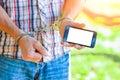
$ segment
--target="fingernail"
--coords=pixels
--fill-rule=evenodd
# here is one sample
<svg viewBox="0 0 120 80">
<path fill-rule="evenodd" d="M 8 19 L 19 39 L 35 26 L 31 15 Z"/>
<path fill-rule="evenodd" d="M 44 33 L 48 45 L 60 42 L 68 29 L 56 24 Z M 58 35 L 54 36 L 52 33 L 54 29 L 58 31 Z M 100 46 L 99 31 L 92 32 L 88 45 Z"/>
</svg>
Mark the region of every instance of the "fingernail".
<svg viewBox="0 0 120 80">
<path fill-rule="evenodd" d="M 50 54 L 46 51 L 44 55 L 44 56 L 48 56 Z"/>
</svg>

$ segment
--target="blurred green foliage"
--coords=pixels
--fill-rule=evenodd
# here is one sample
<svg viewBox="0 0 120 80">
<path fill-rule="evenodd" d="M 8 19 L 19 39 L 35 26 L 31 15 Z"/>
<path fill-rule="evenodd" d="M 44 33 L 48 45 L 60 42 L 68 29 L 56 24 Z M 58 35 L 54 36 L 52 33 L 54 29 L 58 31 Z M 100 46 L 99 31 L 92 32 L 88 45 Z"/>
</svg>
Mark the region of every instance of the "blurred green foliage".
<svg viewBox="0 0 120 80">
<path fill-rule="evenodd" d="M 115 27 L 109 27 L 98 26 L 94 27 L 94 30 L 96 30 L 98 34 L 95 48 L 91 49 L 93 48 L 84 48 L 80 50 L 74 49 L 74 47 L 71 51 L 71 67 L 72 80 L 119 80 L 120 78 L 120 53 L 119 55 L 120 51 L 120 28 L 119 26 Z"/>
</svg>

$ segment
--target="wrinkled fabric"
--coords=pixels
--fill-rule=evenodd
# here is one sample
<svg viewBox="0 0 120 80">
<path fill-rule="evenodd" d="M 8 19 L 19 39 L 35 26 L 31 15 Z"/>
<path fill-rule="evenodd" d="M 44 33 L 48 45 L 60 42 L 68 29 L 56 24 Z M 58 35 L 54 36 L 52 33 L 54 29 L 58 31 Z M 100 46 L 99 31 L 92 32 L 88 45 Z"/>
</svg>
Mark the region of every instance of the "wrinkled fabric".
<svg viewBox="0 0 120 80">
<path fill-rule="evenodd" d="M 8 58 L 1 56 L 0 57 L 0 80 L 69 80 L 69 74 L 68 76 L 69 68 L 69 54 L 65 54 L 64 56 L 60 57 L 59 58 L 52 61 L 48 62 L 35 63 L 22 60 L 17 59 L 16 61 L 16 59 Z"/>
<path fill-rule="evenodd" d="M 56 59 L 61 56 L 65 53 L 69 52 L 69 48 L 61 45 L 61 38 L 59 32 L 60 31 L 57 31 L 53 30 L 52 25 L 53 24 L 55 20 L 57 20 L 60 15 L 61 9 L 64 3 L 64 0 L 3 0 L 4 5 L 3 8 L 7 13 L 13 22 L 21 29 L 25 32 L 39 41 L 46 49 L 49 53 L 48 56 L 44 57 L 43 56 L 43 61 L 46 62 Z M 0 55 L 16 59 L 22 59 L 22 57 L 21 50 L 19 46 L 10 35 L 3 31 L 0 31 Z"/>
</svg>

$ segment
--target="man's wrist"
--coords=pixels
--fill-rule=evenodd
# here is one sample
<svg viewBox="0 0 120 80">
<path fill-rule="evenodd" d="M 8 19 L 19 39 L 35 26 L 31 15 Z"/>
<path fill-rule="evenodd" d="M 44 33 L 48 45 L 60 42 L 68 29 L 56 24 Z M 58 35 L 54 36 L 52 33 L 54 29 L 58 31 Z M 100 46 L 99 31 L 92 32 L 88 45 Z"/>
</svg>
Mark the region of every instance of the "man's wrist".
<svg viewBox="0 0 120 80">
<path fill-rule="evenodd" d="M 58 21 L 57 19 L 52 26 L 54 30 L 59 31 L 60 24 L 61 25 L 64 21 L 65 20 L 73 20 L 71 18 L 67 17 L 60 17 L 59 19 L 58 17 Z"/>
<path fill-rule="evenodd" d="M 18 44 L 20 40 L 22 37 L 29 35 L 25 33 L 22 33 L 18 35 L 15 40 Z"/>
</svg>

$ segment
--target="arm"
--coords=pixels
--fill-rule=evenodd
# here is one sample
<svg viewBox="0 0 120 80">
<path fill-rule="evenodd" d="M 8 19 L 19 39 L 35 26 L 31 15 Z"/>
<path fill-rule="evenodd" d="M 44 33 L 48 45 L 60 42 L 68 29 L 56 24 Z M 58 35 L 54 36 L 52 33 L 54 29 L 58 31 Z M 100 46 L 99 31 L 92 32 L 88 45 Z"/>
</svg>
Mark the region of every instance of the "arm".
<svg viewBox="0 0 120 80">
<path fill-rule="evenodd" d="M 43 55 L 47 54 L 47 52 L 37 40 L 27 35 L 25 36 L 24 36 L 20 39 L 18 43 L 20 47 L 22 52 L 22 56 L 24 60 L 35 62 L 39 62 L 41 59 Z M 21 33 L 25 33 L 17 27 L 12 21 L 7 14 L 2 8 L 0 5 L 0 30 L 1 30 L 7 33 L 12 37 L 13 37 L 13 38 L 15 41 L 19 34 L 20 35 Z"/>
<path fill-rule="evenodd" d="M 7 14 L 2 8 L 0 5 L 0 30 L 7 32 L 7 33 L 15 39 L 16 39 L 16 37 L 20 34 L 24 32 L 22 31 L 12 22 Z"/>
<path fill-rule="evenodd" d="M 69 17 L 67 18 L 75 19 L 78 14 L 79 14 L 82 9 L 85 2 L 85 0 L 65 0 L 62 11 L 62 16 Z"/>
<path fill-rule="evenodd" d="M 73 21 L 80 12 L 82 9 L 85 2 L 85 0 L 65 0 L 65 2 L 62 9 L 62 17 L 66 17 L 68 18 L 63 20 L 61 25 L 60 26 L 60 31 L 61 37 L 63 37 L 66 24 L 67 25 L 68 25 L 79 28 L 82 28 L 86 25 L 78 23 L 77 23 Z M 63 45 L 71 47 L 74 47 L 78 49 L 81 49 L 81 46 L 77 45 L 70 44 L 68 43 L 62 42 Z M 71 20 L 68 20 L 69 17 Z"/>
</svg>

